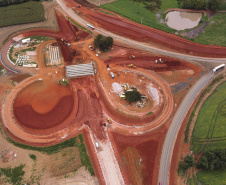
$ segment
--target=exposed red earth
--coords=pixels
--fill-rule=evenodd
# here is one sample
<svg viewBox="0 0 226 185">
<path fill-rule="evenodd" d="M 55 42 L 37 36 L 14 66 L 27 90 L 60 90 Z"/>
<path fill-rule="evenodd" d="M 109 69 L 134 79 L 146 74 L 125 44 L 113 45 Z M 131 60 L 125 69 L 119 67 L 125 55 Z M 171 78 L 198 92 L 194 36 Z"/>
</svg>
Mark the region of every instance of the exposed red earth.
<svg viewBox="0 0 226 185">
<path fill-rule="evenodd" d="M 136 58 L 133 60 L 129 59 L 131 50 L 124 48 L 126 53 L 123 57 L 117 54 L 111 59 L 102 60 L 96 56 L 94 52 L 87 49 L 93 40 L 84 41 L 85 38 L 89 38 L 89 33 L 80 30 L 74 25 L 64 18 L 60 12 L 57 12 L 57 18 L 60 29 L 59 32 L 46 29 L 38 29 L 27 31 L 20 33 L 23 37 L 34 35 L 41 35 L 53 37 L 60 47 L 63 54 L 65 65 L 73 63 L 79 55 L 86 62 L 95 61 L 97 69 L 97 74 L 93 77 L 89 77 L 70 80 L 70 87 L 63 87 L 57 84 L 57 80 L 64 77 L 64 70 L 63 66 L 46 68 L 43 63 L 43 58 L 41 54 L 45 43 L 41 44 L 38 51 L 40 55 L 40 69 L 37 73 L 37 76 L 33 76 L 22 81 L 11 91 L 4 102 L 1 110 L 3 123 L 6 129 L 12 137 L 20 142 L 36 146 L 46 146 L 58 143 L 74 136 L 81 132 L 85 132 L 85 139 L 91 159 L 100 178 L 100 182 L 104 183 L 100 168 L 97 161 L 88 131 L 84 123 L 86 122 L 92 131 L 98 139 L 104 141 L 106 137 L 103 125 L 109 116 L 112 122 L 109 132 L 115 151 L 116 156 L 118 160 L 126 183 L 144 184 L 157 183 L 155 177 L 158 173 L 158 168 L 153 168 L 159 165 L 159 158 L 166 127 L 163 126 L 170 118 L 175 110 L 175 101 L 170 88 L 171 80 L 161 78 L 167 76 L 170 78 L 174 78 L 169 72 L 176 71 L 179 76 L 182 75 L 184 81 L 187 78 L 197 78 L 201 69 L 194 65 L 181 61 L 166 57 L 139 54 L 139 50 L 135 52 Z M 169 43 L 173 39 L 175 43 L 173 49 L 178 49 L 180 46 L 188 44 L 184 40 L 170 34 L 142 26 L 140 27 L 136 24 L 125 21 L 120 23 L 121 18 L 108 17 L 105 13 L 106 18 L 99 18 L 101 14 L 90 11 L 83 7 L 79 10 L 84 12 L 87 17 L 95 21 L 98 25 L 117 33 L 124 34 L 129 33 L 128 37 L 141 41 L 148 38 L 172 47 Z M 143 111 L 136 108 L 134 110 L 138 110 L 135 114 L 133 108 L 127 110 L 122 108 L 125 103 L 116 95 L 111 92 L 113 82 L 123 83 L 124 82 L 134 83 L 137 76 L 137 86 L 139 89 L 139 80 L 143 80 L 157 88 L 160 95 L 160 103 L 158 107 L 154 107 L 150 104 L 153 110 L 148 108 Z M 225 48 L 215 47 L 209 47 L 209 55 L 221 57 L 226 56 L 222 52 Z M 190 53 L 193 52 L 197 55 L 204 56 L 205 54 L 202 49 L 194 51 L 188 47 L 179 51 Z M 113 80 L 106 69 L 106 64 L 110 64 L 111 70 L 116 74 L 121 74 Z M 81 49 L 74 56 L 73 52 L 79 48 L 78 44 L 82 45 Z M 135 37 L 137 29 L 144 36 Z M 127 64 L 133 64 L 137 66 L 136 68 L 129 68 Z M 154 63 L 158 58 L 162 59 L 163 63 Z M 70 48 L 61 39 L 71 44 Z M 216 54 L 212 53 L 217 48 L 220 50 Z M 192 74 L 185 73 L 186 70 L 190 70 Z M 172 79 L 172 83 L 180 81 Z M 130 33 L 127 28 L 133 29 Z M 55 70 L 59 70 L 56 76 Z M 138 164 L 141 158 L 141 165 Z M 169 36 L 169 41 L 165 38 Z M 153 114 L 148 114 L 151 110 Z M 119 107 L 118 111 L 115 107 Z M 141 136 L 133 136 L 137 134 Z M 153 131 L 151 136 L 150 131 Z"/>
<path fill-rule="evenodd" d="M 192 55 L 210 57 L 217 57 L 222 58 L 226 56 L 226 48 L 218 46 L 211 45 L 213 46 L 198 44 L 182 38 L 173 34 L 168 33 L 152 28 L 139 24 L 133 22 L 119 16 L 114 16 L 107 14 L 89 10 L 83 6 L 80 8 L 76 8 L 78 3 L 76 3 L 70 0 L 66 0 L 68 7 L 75 7 L 76 11 L 83 15 L 92 22 L 95 23 L 96 27 L 101 27 L 105 29 L 120 35 L 139 41 L 155 43 L 161 47 L 167 48 L 174 51 L 179 52 L 186 53 Z M 98 9 L 98 7 L 95 8 Z"/>
</svg>

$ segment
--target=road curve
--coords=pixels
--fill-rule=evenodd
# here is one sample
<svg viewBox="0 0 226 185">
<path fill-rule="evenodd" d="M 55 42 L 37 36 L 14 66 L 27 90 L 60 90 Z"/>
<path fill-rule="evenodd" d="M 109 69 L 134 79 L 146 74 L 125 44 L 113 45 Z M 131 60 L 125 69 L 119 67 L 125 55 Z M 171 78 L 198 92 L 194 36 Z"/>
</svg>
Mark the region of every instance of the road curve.
<svg viewBox="0 0 226 185">
<path fill-rule="evenodd" d="M 165 50 L 160 48 L 157 48 L 151 45 L 146 43 L 140 42 L 127 38 L 123 37 L 108 31 L 101 28 L 95 28 L 95 32 L 108 36 L 110 36 L 114 38 L 114 40 L 118 40 L 118 41 L 122 42 L 130 47 L 143 50 L 157 53 L 163 55 L 180 59 L 183 59 L 197 61 L 201 61 L 217 63 L 224 63 L 226 62 L 226 58 L 217 58 L 201 57 L 184 54 L 179 53 Z M 89 23 L 89 22 L 75 14 L 73 10 L 72 9 L 67 7 L 63 1 L 64 0 L 56 0 L 59 5 L 67 15 L 83 26 L 86 27 L 86 24 Z"/>
<path fill-rule="evenodd" d="M 163 183 L 161 184 L 163 185 L 167 185 L 168 183 L 169 168 L 170 166 L 172 154 L 176 138 L 182 122 L 193 102 L 196 97 L 207 84 L 213 78 L 214 74 L 210 72 L 211 73 L 208 73 L 198 80 L 198 82 L 192 87 L 183 100 L 176 113 L 168 130 L 163 147 L 162 152 L 160 163 L 159 177 L 158 181 Z"/>
</svg>

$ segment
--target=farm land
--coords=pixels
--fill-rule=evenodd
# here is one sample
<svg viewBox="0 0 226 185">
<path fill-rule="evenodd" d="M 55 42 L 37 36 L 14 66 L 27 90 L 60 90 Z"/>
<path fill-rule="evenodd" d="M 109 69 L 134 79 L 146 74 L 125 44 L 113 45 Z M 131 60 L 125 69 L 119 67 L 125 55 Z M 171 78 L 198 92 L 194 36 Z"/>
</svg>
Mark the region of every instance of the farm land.
<svg viewBox="0 0 226 185">
<path fill-rule="evenodd" d="M 7 182 L 48 183 L 84 183 L 97 184 L 101 182 L 100 167 L 93 152 L 101 153 L 103 145 L 99 148 L 91 145 L 93 139 L 89 135 L 90 129 L 95 135 L 95 140 L 101 144 L 106 138 L 106 132 L 111 140 L 118 163 L 126 183 L 139 184 L 157 183 L 158 166 L 161 154 L 161 148 L 172 117 L 181 101 L 192 85 L 209 69 L 208 67 L 173 58 L 129 48 L 129 47 L 115 41 L 111 51 L 103 53 L 97 50 L 92 51 L 87 47 L 93 43 L 94 35 L 82 29 L 71 21 L 66 20 L 60 11 L 56 11 L 57 19 L 60 30 L 56 31 L 41 29 L 20 32 L 16 37 L 29 38 L 39 35 L 54 38 L 53 40 L 44 39 L 42 43 L 36 45 L 38 68 L 29 70 L 37 73 L 37 76 L 23 75 L 13 75 L 9 72 L 4 71 L 1 77 L 1 103 L 8 107 L 12 112 L 6 113 L 7 119 L 6 123 L 12 123 L 12 125 L 1 125 L 1 136 L 3 141 L 0 148 L 5 148 L 1 152 L 3 162 L 1 166 L 1 181 Z M 64 86 L 58 82 L 65 78 L 64 66 L 75 64 L 86 64 L 93 61 L 97 64 L 97 74 L 94 76 L 76 79 L 68 79 L 68 85 Z M 65 62 L 58 66 L 45 66 L 44 61 L 45 46 L 51 43 L 59 47 Z M 119 97 L 123 90 L 122 84 L 128 84 L 128 86 L 135 86 L 147 99 L 140 108 L 137 103 L 129 103 Z M 135 136 L 130 133 L 137 128 L 132 126 L 149 126 L 150 121 L 155 126 L 154 130 L 145 134 L 146 130 L 138 130 L 142 135 Z M 116 76 L 113 80 L 106 68 L 107 63 Z M 155 121 L 166 115 L 164 122 Z M 25 50 L 33 50 L 35 46 L 28 46 Z M 14 58 L 17 51 L 14 47 L 12 53 Z M 113 118 L 111 123 L 107 123 L 109 117 Z M 123 124 L 122 128 L 118 126 L 117 121 Z M 200 172 L 200 179 L 204 178 Z M 167 107 L 168 112 L 163 114 Z M 10 119 L 12 113 L 14 120 Z M 10 139 L 8 133 L 15 141 Z M 86 155 L 85 144 L 88 151 Z M 24 72 L 29 71 L 23 68 Z M 4 127 L 7 127 L 7 134 Z M 18 179 L 14 178 L 19 174 Z M 134 55 L 134 60 L 130 57 Z M 91 176 L 95 173 L 96 177 Z M 106 123 L 107 127 L 102 124 Z M 94 54 L 98 53 L 98 57 Z M 48 120 L 48 124 L 44 120 Z"/>
<path fill-rule="evenodd" d="M 13 5 L 5 7 L 0 7 L 0 27 L 4 27 L 14 25 L 29 23 L 37 22 L 45 20 L 44 11 L 43 5 L 39 2 L 31 1 L 29 2 L 24 3 L 17 5 Z"/>
</svg>

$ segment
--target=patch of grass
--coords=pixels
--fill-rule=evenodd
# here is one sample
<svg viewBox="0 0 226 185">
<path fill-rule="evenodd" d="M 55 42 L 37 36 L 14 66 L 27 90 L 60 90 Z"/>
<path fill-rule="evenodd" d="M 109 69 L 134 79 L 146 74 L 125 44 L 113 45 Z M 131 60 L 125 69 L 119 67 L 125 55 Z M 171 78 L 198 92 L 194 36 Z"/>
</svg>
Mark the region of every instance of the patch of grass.
<svg viewBox="0 0 226 185">
<path fill-rule="evenodd" d="M 44 10 L 43 6 L 40 2 L 30 1 L 32 2 L 28 2 L 16 5 L 13 5 L 5 7 L 0 7 L 0 27 L 3 27 L 13 25 L 28 23 L 43 21 L 45 20 L 44 14 Z"/>
<path fill-rule="evenodd" d="M 29 157 L 35 161 L 36 161 L 37 158 L 36 155 L 33 154 L 29 154 Z"/>
<path fill-rule="evenodd" d="M 172 33 L 176 30 L 170 28 L 166 25 L 162 24 L 157 21 L 156 12 L 151 12 L 145 8 L 145 6 L 142 2 L 138 3 L 139 2 L 134 2 L 131 0 L 119 0 L 112 3 L 106 4 L 99 6 L 102 8 L 116 13 L 122 16 L 130 19 L 135 22 L 140 23 L 142 22 L 142 24 L 148 26 L 161 30 L 171 33 Z M 158 12 L 162 12 L 170 8 L 178 8 L 177 0 L 162 0 L 162 4 L 161 8 Z"/>
<path fill-rule="evenodd" d="M 10 182 L 8 183 L 16 184 L 14 185 L 22 184 L 21 182 L 23 177 L 25 173 L 23 170 L 23 169 L 25 165 L 23 164 L 21 164 L 21 165 L 14 168 L 0 168 L 0 174 L 1 180 L 0 182 L 5 183 Z M 5 176 L 6 178 L 3 177 Z"/>
<path fill-rule="evenodd" d="M 226 32 L 225 28 L 226 26 L 226 13 L 219 13 L 210 18 L 206 27 L 203 33 L 199 34 L 194 40 L 194 42 L 209 45 L 213 45 L 226 46 L 225 32 Z"/>
<path fill-rule="evenodd" d="M 60 151 L 65 148 L 70 147 L 77 146 L 76 143 L 76 137 L 74 138 L 72 138 L 61 143 L 47 147 L 36 147 L 27 145 L 20 143 L 17 142 L 13 140 L 9 137 L 7 137 L 7 140 L 16 146 L 22 148 L 29 150 L 39 151 L 40 152 L 45 153 L 49 155 L 54 154 L 52 153 L 56 153 Z"/>
<path fill-rule="evenodd" d="M 79 143 L 77 136 L 75 140 L 76 142 L 76 144 L 79 149 L 81 159 L 82 165 L 86 167 L 92 176 L 95 175 L 94 170 L 89 157 L 87 153 L 87 151 L 84 143 L 82 134 L 79 134 L 79 138 L 80 142 Z"/>
<path fill-rule="evenodd" d="M 200 170 L 202 171 L 200 171 L 196 174 L 199 182 L 201 183 L 199 184 L 208 185 L 225 185 L 226 183 L 226 169 L 224 170 L 208 171 Z"/>
<path fill-rule="evenodd" d="M 67 18 L 81 29 L 84 30 L 85 30 L 91 34 L 92 34 L 94 33 L 90 30 L 84 27 L 69 17 Z"/>
<path fill-rule="evenodd" d="M 153 114 L 153 112 L 149 112 L 145 115 L 149 115 Z"/>
<path fill-rule="evenodd" d="M 34 51 L 38 48 L 36 47 L 32 47 L 30 48 L 24 49 L 19 52 L 33 51 Z"/>
<path fill-rule="evenodd" d="M 194 109 L 191 114 L 185 130 L 184 132 L 185 134 L 184 142 L 187 143 L 188 143 L 188 138 L 190 130 L 190 126 L 192 122 L 194 116 L 197 108 L 202 99 L 205 95 L 207 93 L 209 93 L 212 88 L 215 84 L 219 82 L 224 78 L 223 75 L 221 75 L 219 76 L 213 80 L 212 81 L 208 86 L 202 93 L 199 98 L 196 104 Z"/>
<path fill-rule="evenodd" d="M 208 147 L 208 149 L 212 149 L 221 148 L 225 146 L 226 144 L 226 131 L 225 133 L 226 127 L 225 121 L 226 117 L 226 82 L 222 82 L 215 90 L 214 93 L 209 96 L 202 106 L 199 112 L 199 114 L 192 134 L 191 143 L 191 148 L 195 153 L 200 152 Z"/>
</svg>

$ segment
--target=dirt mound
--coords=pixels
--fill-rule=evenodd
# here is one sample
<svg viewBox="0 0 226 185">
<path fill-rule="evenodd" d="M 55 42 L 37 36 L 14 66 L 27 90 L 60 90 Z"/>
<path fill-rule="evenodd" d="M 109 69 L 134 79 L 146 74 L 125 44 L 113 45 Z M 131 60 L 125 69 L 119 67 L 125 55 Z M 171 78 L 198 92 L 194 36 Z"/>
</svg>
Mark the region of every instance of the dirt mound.
<svg viewBox="0 0 226 185">
<path fill-rule="evenodd" d="M 74 102 L 73 101 L 73 97 L 69 87 L 63 87 L 54 82 L 49 82 L 37 81 L 24 88 L 22 91 L 20 91 L 15 99 L 13 106 L 15 119 L 17 120 L 17 122 L 22 128 L 26 130 L 27 128 L 32 129 L 47 129 L 55 126 L 63 122 L 70 114 L 72 110 Z"/>
</svg>

